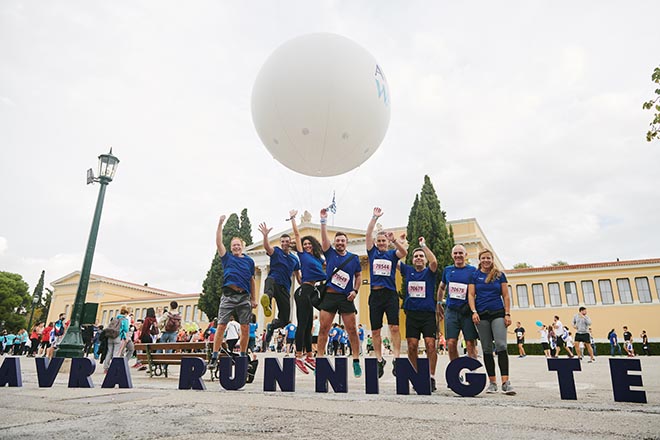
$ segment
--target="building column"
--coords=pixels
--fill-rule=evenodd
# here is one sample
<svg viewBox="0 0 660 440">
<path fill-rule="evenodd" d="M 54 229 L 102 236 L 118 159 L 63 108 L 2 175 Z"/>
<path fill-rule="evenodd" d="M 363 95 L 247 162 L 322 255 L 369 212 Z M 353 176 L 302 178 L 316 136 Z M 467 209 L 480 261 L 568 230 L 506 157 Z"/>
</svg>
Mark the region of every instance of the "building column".
<svg viewBox="0 0 660 440">
<path fill-rule="evenodd" d="M 267 276 L 268 272 L 268 265 L 263 265 L 258 267 L 260 275 L 259 285 L 256 297 L 258 302 L 256 311 L 258 328 L 260 330 L 265 328 L 265 317 L 263 312 L 263 308 L 259 302 L 262 294 L 263 294 L 265 286 L 265 280 Z"/>
</svg>

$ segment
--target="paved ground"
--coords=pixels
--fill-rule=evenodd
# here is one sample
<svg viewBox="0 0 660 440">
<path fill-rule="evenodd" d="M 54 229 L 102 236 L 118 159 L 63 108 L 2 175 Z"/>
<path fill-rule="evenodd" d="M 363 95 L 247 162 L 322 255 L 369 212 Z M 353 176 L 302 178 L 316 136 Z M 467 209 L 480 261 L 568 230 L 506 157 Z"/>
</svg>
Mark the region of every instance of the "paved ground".
<svg viewBox="0 0 660 440">
<path fill-rule="evenodd" d="M 381 379 L 379 396 L 364 393 L 364 380 L 350 377 L 348 394 L 315 394 L 313 376 L 297 375 L 295 393 L 264 393 L 262 389 L 263 361 L 255 382 L 238 391 L 225 391 L 215 382 L 207 381 L 207 391 L 178 391 L 178 371 L 172 367 L 172 378 L 148 378 L 142 372 L 132 371 L 134 389 L 100 389 L 103 374 L 94 373 L 95 389 L 68 389 L 67 384 L 68 375 L 61 372 L 52 388 L 38 388 L 34 361 L 22 357 L 23 388 L 0 388 L 0 439 L 169 439 L 214 439 L 241 436 L 258 439 L 292 438 L 361 438 L 404 439 L 471 438 L 602 439 L 607 438 L 660 439 L 660 357 L 641 358 L 644 387 L 649 404 L 616 403 L 613 398 L 607 357 L 599 357 L 595 364 L 583 364 L 581 372 L 576 373 L 578 401 L 561 401 L 555 373 L 547 371 L 546 360 L 540 357 L 511 358 L 511 378 L 518 392 L 516 396 L 482 394 L 474 398 L 460 398 L 444 387 L 444 371 L 449 359 L 445 356 L 440 359 L 438 380 L 439 390 L 431 396 L 395 395 L 395 382 L 389 362 L 385 376 Z"/>
</svg>

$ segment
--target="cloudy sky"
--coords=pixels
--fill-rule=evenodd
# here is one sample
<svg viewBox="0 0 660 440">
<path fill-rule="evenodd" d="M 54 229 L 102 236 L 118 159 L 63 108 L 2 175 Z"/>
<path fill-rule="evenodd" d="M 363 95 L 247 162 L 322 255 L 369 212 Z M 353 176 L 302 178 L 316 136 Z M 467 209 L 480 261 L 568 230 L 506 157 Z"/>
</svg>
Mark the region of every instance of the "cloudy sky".
<svg viewBox="0 0 660 440">
<path fill-rule="evenodd" d="M 654 93 L 650 75 L 660 61 L 660 5 L 657 1 L 513 2 L 402 2 L 300 1 L 266 2 L 72 1 L 34 2 L 5 0 L 0 5 L 0 270 L 20 273 L 33 288 L 43 268 L 49 282 L 81 268 L 99 185 L 85 185 L 85 173 L 110 146 L 121 161 L 115 180 L 108 188 L 93 267 L 95 273 L 184 293 L 199 292 L 214 252 L 214 235 L 218 216 L 247 208 L 258 241 L 257 223 L 265 220 L 277 231 L 287 227 L 285 220 L 290 207 L 317 213 L 337 193 L 336 225 L 364 229 L 374 205 L 384 208 L 383 226 L 404 226 L 412 203 L 428 173 L 449 219 L 476 218 L 507 268 L 522 260 L 538 267 L 560 259 L 573 263 L 659 257 L 660 143 L 648 144 L 644 137 L 652 115 L 640 105 Z M 250 112 L 251 87 L 261 66 L 272 51 L 292 37 L 315 32 L 331 32 L 346 36 L 371 51 L 387 75 L 391 94 L 391 119 L 388 132 L 378 151 L 362 166 L 339 177 L 315 178 L 299 175 L 273 160 L 256 135 Z"/>
</svg>

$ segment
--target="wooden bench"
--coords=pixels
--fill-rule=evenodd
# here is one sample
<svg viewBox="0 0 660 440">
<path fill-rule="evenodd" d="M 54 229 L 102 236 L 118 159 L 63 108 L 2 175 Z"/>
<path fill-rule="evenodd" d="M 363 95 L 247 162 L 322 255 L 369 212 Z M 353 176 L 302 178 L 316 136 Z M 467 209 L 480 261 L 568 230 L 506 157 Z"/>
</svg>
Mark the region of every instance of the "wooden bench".
<svg viewBox="0 0 660 440">
<path fill-rule="evenodd" d="M 164 375 L 168 377 L 167 365 L 180 365 L 183 358 L 199 358 L 206 362 L 210 360 L 213 348 L 213 342 L 169 342 L 167 343 L 139 343 L 135 344 L 136 358 L 143 364 L 147 365 L 149 377 Z"/>
</svg>

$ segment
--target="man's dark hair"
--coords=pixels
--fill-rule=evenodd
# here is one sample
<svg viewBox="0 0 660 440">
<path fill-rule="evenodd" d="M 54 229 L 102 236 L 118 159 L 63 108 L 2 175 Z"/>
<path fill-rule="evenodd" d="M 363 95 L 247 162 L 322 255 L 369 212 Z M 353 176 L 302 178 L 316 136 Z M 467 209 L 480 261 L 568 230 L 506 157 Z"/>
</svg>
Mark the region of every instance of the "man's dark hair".
<svg viewBox="0 0 660 440">
<path fill-rule="evenodd" d="M 171 309 L 176 310 L 174 309 L 178 309 L 178 305 L 177 301 L 171 301 L 170 304 Z"/>
<path fill-rule="evenodd" d="M 581 312 L 587 309 L 586 308 L 586 307 L 583 306 L 579 308 L 579 312 Z"/>
<path fill-rule="evenodd" d="M 340 231 L 335 233 L 335 238 L 339 237 L 337 236 L 342 236 L 346 237 L 347 241 L 348 240 L 348 236 L 343 232 Z"/>
<path fill-rule="evenodd" d="M 289 234 L 284 233 L 284 235 L 283 233 L 280 237 L 280 239 L 285 238 L 289 238 L 289 239 L 291 238 Z"/>
</svg>

